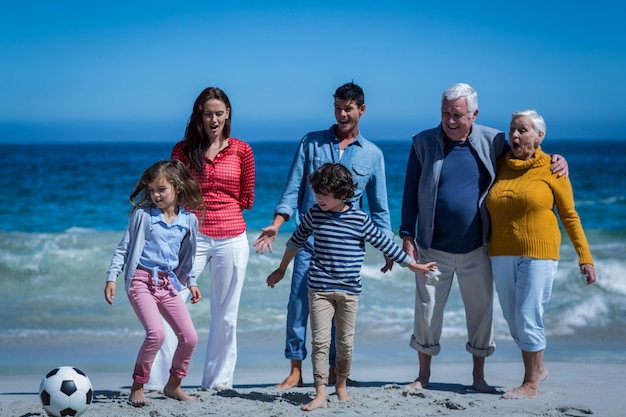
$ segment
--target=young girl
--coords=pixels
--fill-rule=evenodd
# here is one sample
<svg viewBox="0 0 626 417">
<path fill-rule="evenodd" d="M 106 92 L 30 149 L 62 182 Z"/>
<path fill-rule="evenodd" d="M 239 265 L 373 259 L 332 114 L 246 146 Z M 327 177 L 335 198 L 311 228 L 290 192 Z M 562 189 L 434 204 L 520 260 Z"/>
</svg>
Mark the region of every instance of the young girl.
<svg viewBox="0 0 626 417">
<path fill-rule="evenodd" d="M 195 400 L 181 389 L 181 380 L 185 377 L 197 340 L 197 335 L 187 308 L 174 287 L 176 280 L 189 287 L 194 304 L 202 298 L 196 282 L 196 277 L 190 274 L 195 253 L 198 220 L 195 215 L 186 211 L 183 206 L 199 209 L 204 206 L 202 195 L 198 185 L 181 162 L 176 160 L 157 162 L 143 173 L 129 199 L 134 207 L 131 213 L 128 227 L 113 256 L 107 274 L 107 281 L 104 293 L 106 301 L 112 306 L 116 290 L 116 278 L 124 269 L 125 287 L 130 303 L 147 333 L 137 357 L 135 365 L 129 403 L 137 408 L 148 404 L 144 391 L 144 384 L 148 382 L 153 361 L 165 338 L 161 317 L 171 326 L 178 338 L 178 345 L 172 361 L 169 380 L 163 390 L 164 395 L 179 400 Z"/>
<path fill-rule="evenodd" d="M 336 377 L 335 390 L 340 401 L 350 400 L 346 388 L 351 366 L 358 298 L 362 288 L 360 273 L 365 253 L 365 241 L 404 267 L 408 267 L 411 271 L 425 275 L 436 271 L 435 263 L 418 264 L 414 261 L 376 227 L 364 211 L 344 201 L 353 196 L 356 185 L 349 170 L 340 164 L 327 163 L 308 177 L 317 202 L 306 214 L 288 242 L 279 267 L 267 277 L 267 285 L 272 288 L 282 279 L 289 264 L 297 252 L 312 234 L 314 238 L 314 252 L 312 256 L 307 281 L 313 352 L 311 356 L 313 365 L 315 398 L 301 409 L 308 412 L 318 408 L 326 408 L 326 388 L 329 376 L 329 351 L 331 340 L 331 328 L 334 320 L 336 331 Z"/>
</svg>

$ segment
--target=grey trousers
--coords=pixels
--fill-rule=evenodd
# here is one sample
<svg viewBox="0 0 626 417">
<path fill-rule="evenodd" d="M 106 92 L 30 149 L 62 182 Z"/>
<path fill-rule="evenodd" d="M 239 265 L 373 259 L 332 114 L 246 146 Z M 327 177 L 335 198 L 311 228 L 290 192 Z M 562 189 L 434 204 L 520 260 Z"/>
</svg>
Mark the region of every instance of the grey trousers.
<svg viewBox="0 0 626 417">
<path fill-rule="evenodd" d="M 465 309 L 468 338 L 466 348 L 473 356 L 484 357 L 490 356 L 496 350 L 493 332 L 493 302 L 494 286 L 491 265 L 485 245 L 466 254 L 455 254 L 432 249 L 425 251 L 419 248 L 419 262 L 423 263 L 435 261 L 440 272 L 438 280 L 428 280 L 422 275 L 416 274 L 414 330 L 410 343 L 411 347 L 420 352 L 433 356 L 440 352 L 440 340 L 443 322 L 444 310 L 451 288 L 454 276 L 457 278 Z"/>
</svg>

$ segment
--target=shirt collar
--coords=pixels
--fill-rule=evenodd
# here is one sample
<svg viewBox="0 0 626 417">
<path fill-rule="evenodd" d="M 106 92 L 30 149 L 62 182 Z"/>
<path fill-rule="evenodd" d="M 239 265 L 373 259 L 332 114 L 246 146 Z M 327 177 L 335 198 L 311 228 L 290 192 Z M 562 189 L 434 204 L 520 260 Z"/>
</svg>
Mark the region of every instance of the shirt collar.
<svg viewBox="0 0 626 417">
<path fill-rule="evenodd" d="M 162 212 L 159 208 L 155 206 L 151 206 L 150 212 L 152 224 L 155 224 L 160 222 L 167 225 L 167 223 Z M 186 226 L 185 216 L 180 214 L 186 213 L 183 207 L 179 207 L 179 213 L 174 220 L 170 226 L 170 227 L 177 226 Z"/>
<path fill-rule="evenodd" d="M 359 146 L 362 147 L 364 138 L 361 134 L 360 130 L 359 129 L 359 133 L 355 139 L 351 142 L 349 146 L 354 144 Z M 338 141 L 339 140 L 335 133 L 335 127 L 338 125 L 334 124 L 333 124 L 328 131 L 328 136 Z"/>
</svg>

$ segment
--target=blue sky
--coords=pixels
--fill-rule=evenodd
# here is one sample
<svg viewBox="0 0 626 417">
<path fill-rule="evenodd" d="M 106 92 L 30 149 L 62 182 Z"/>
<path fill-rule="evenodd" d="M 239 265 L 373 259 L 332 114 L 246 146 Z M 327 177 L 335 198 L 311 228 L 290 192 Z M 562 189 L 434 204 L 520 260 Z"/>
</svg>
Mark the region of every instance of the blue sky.
<svg viewBox="0 0 626 417">
<path fill-rule="evenodd" d="M 626 118 L 621 108 L 626 94 L 626 6 L 621 2 L 599 0 L 560 2 L 455 1 L 433 2 L 408 1 L 235 1 L 45 1 L 35 0 L 26 2 L 3 2 L 0 14 L 0 141 L 104 140 L 173 141 L 180 139 L 196 95 L 211 84 L 227 91 L 233 106 L 233 135 L 245 140 L 297 140 L 308 131 L 328 128 L 333 120 L 332 94 L 340 84 L 353 80 L 365 89 L 367 110 L 362 120 L 362 133 L 371 140 L 408 139 L 412 134 L 438 124 L 441 91 L 459 81 L 471 83 L 479 92 L 479 122 L 506 130 L 512 111 L 533 107 L 545 117 L 548 127 L 547 138 L 625 138 Z"/>
</svg>

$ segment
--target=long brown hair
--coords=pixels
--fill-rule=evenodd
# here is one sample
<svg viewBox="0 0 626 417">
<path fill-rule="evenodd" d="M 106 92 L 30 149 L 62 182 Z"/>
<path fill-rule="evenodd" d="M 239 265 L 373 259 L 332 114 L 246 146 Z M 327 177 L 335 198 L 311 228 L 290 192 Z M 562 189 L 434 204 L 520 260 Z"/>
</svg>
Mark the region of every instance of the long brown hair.
<svg viewBox="0 0 626 417">
<path fill-rule="evenodd" d="M 148 186 L 151 183 L 161 176 L 174 186 L 178 199 L 178 204 L 197 210 L 204 210 L 205 206 L 204 200 L 199 185 L 186 168 L 183 163 L 178 160 L 173 159 L 171 160 L 163 160 L 155 163 L 144 171 L 137 183 L 134 191 L 130 194 L 129 199 L 133 207 L 133 211 L 137 207 L 147 207 L 153 205 Z"/>
<path fill-rule="evenodd" d="M 216 87 L 208 87 L 202 91 L 196 99 L 193 106 L 192 112 L 187 125 L 184 137 L 184 144 L 183 148 L 188 158 L 192 170 L 200 173 L 204 173 L 204 155 L 209 145 L 209 141 L 203 126 L 203 115 L 205 102 L 212 99 L 218 100 L 224 103 L 230 114 L 228 118 L 225 122 L 223 133 L 227 138 L 230 137 L 232 114 L 232 108 L 228 97 L 224 91 Z"/>
</svg>

